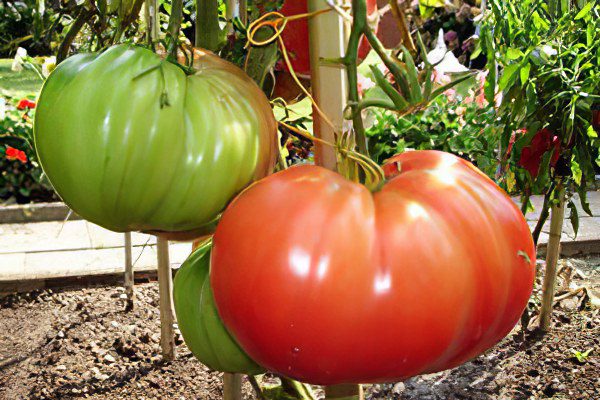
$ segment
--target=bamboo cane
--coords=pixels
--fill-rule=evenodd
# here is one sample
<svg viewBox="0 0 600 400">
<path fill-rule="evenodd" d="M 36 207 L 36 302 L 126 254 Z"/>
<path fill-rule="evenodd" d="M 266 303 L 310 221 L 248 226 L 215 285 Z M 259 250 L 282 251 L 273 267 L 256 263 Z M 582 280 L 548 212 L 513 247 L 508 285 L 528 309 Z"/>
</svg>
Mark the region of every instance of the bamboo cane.
<svg viewBox="0 0 600 400">
<path fill-rule="evenodd" d="M 540 329 L 545 332 L 549 330 L 551 321 L 551 316 L 554 300 L 557 269 L 557 264 L 560 254 L 560 243 L 564 218 L 565 192 L 562 187 L 558 187 L 558 203 L 552 206 L 549 239 L 547 247 L 545 275 L 543 285 L 542 302 L 540 312 Z"/>
<path fill-rule="evenodd" d="M 124 285 L 127 298 L 126 303 L 126 311 L 131 311 L 134 307 L 135 292 L 134 291 L 134 275 L 132 257 L 132 249 L 131 232 L 126 232 L 124 235 L 125 259 Z"/>
<path fill-rule="evenodd" d="M 242 374 L 223 373 L 223 400 L 242 400 Z"/>
<path fill-rule="evenodd" d="M 159 294 L 160 322 L 161 322 L 161 336 L 160 341 L 163 359 L 165 361 L 173 361 L 176 356 L 176 349 L 174 339 L 174 309 L 172 293 L 173 287 L 172 274 L 169 261 L 169 253 L 168 240 L 157 236 L 158 270 Z"/>
<path fill-rule="evenodd" d="M 361 385 L 345 384 L 340 385 L 336 385 L 330 386 L 325 387 L 325 391 L 326 399 L 347 400 L 364 400 L 364 393 L 363 389 Z"/>
<path fill-rule="evenodd" d="M 347 27 L 342 18 L 335 12 L 320 15 L 309 20 L 309 38 L 311 62 L 311 76 L 313 96 L 323 111 L 333 123 L 333 128 L 324 122 L 317 113 L 313 113 L 314 127 L 315 136 L 333 143 L 336 139 L 336 131 L 341 132 L 343 129 L 344 117 L 343 113 L 346 106 L 347 93 L 348 89 L 345 71 L 339 67 L 323 64 L 319 61 L 323 58 L 332 59 L 341 59 L 345 54 L 345 46 L 348 35 Z M 351 384 L 325 387 L 326 398 L 342 400 L 364 400 L 361 386 Z M 337 170 L 337 161 L 335 151 L 330 147 L 315 144 L 315 160 L 317 164 L 333 170 Z M 311 12 L 329 7 L 325 0 L 308 0 L 308 8 Z"/>
</svg>

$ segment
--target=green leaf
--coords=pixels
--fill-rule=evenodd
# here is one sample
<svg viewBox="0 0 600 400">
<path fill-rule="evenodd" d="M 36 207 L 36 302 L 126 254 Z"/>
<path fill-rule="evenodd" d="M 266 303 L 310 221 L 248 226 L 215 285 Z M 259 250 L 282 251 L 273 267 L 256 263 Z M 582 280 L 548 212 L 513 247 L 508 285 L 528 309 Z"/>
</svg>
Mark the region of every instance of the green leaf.
<svg viewBox="0 0 600 400">
<path fill-rule="evenodd" d="M 575 182 L 578 186 L 581 185 L 582 176 L 582 172 L 580 167 L 576 160 L 575 159 L 575 155 L 573 155 L 571 159 L 571 169 L 573 178 Z"/>
<path fill-rule="evenodd" d="M 401 49 L 403 53 L 403 60 L 406 65 L 408 78 L 409 87 L 411 94 L 410 98 L 411 103 L 417 103 L 423 100 L 421 88 L 418 78 L 418 71 L 414 62 L 414 60 L 408 49 L 405 46 L 401 45 Z"/>
<path fill-rule="evenodd" d="M 506 56 L 508 60 L 515 60 L 520 58 L 523 56 L 523 52 L 521 50 L 514 48 L 509 48 L 506 53 Z"/>
<path fill-rule="evenodd" d="M 590 205 L 587 199 L 587 195 L 586 188 L 581 186 L 580 186 L 577 191 L 579 195 L 580 199 L 580 203 L 582 207 L 582 208 L 588 215 L 593 217 L 593 214 L 591 210 Z"/>
<path fill-rule="evenodd" d="M 598 137 L 597 133 L 593 127 L 592 125 L 589 125 L 587 129 L 587 133 L 588 137 L 592 138 L 596 138 Z"/>
<path fill-rule="evenodd" d="M 252 47 L 249 52 L 247 58 L 247 64 L 246 73 L 262 88 L 264 87 L 265 79 L 278 60 L 278 50 L 277 43 L 272 43 L 268 45 L 259 47 Z M 269 38 L 273 33 L 272 28 L 265 27 L 258 30 L 256 34 L 256 39 L 260 41 Z"/>
<path fill-rule="evenodd" d="M 510 87 L 514 82 L 516 78 L 516 74 L 520 68 L 520 64 L 512 64 L 505 66 L 504 70 L 498 84 L 500 90 L 504 90 Z"/>
<path fill-rule="evenodd" d="M 519 72 L 520 72 L 520 77 L 522 85 L 526 85 L 527 82 L 529 78 L 531 68 L 531 64 L 527 63 L 523 65 Z"/>
<path fill-rule="evenodd" d="M 529 265 L 531 263 L 531 259 L 528 254 L 524 251 L 523 250 L 519 250 L 517 253 L 517 255 L 523 257 Z"/>
<path fill-rule="evenodd" d="M 569 218 L 574 232 L 575 237 L 577 236 L 579 227 L 579 218 L 577 208 L 573 201 L 572 200 L 568 202 L 568 207 L 570 210 L 570 214 Z"/>
<path fill-rule="evenodd" d="M 393 86 L 384 76 L 377 66 L 372 65 L 370 67 L 377 84 L 393 102 L 399 112 L 405 110 L 409 105 L 405 99 Z"/>
<path fill-rule="evenodd" d="M 578 20 L 584 18 L 589 13 L 592 8 L 594 4 L 594 1 L 590 1 L 581 9 L 575 17 L 574 20 Z"/>
<path fill-rule="evenodd" d="M 443 0 L 419 0 L 419 5 L 424 6 L 422 7 L 436 8 L 440 8 L 445 6 L 445 1 Z"/>
</svg>

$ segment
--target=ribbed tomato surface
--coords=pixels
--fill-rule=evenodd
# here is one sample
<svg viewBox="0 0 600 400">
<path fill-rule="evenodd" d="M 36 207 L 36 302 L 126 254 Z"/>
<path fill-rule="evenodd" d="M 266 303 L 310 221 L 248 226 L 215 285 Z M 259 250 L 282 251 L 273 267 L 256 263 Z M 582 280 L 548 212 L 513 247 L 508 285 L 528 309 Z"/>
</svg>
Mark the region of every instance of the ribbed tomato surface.
<svg viewBox="0 0 600 400">
<path fill-rule="evenodd" d="M 218 311 L 228 329 L 251 358 L 264 367 L 306 382 L 321 384 L 396 381 L 412 376 L 451 368 L 483 352 L 505 336 L 516 323 L 530 295 L 534 278 L 535 252 L 528 226 L 520 211 L 506 194 L 472 165 L 454 156 L 442 152 L 422 151 L 403 154 L 392 159 L 397 175 L 375 194 L 335 173 L 317 166 L 298 166 L 265 178 L 241 194 L 226 210 L 215 234 L 211 278 Z"/>
<path fill-rule="evenodd" d="M 265 95 L 242 70 L 212 54 L 196 50 L 193 74 L 187 74 L 180 68 L 146 49 L 131 45 L 116 45 L 99 54 L 78 54 L 61 63 L 44 84 L 36 113 L 34 132 L 36 149 L 43 169 L 56 191 L 68 206 L 84 218 L 113 231 L 153 231 L 176 238 L 193 237 L 211 223 L 233 197 L 254 180 L 262 178 L 272 171 L 277 152 L 277 128 L 271 107 Z"/>
</svg>

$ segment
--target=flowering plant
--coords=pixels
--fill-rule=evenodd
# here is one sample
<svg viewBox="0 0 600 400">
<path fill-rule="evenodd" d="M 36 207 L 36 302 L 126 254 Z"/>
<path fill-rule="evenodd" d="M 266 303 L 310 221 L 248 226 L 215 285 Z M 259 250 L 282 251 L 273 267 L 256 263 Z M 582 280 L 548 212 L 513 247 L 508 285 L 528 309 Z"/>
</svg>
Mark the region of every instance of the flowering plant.
<svg viewBox="0 0 600 400">
<path fill-rule="evenodd" d="M 33 201 L 46 201 L 55 200 L 56 196 L 50 185 L 44 177 L 42 170 L 37 162 L 37 158 L 33 146 L 32 121 L 36 103 L 30 98 L 11 98 L 1 97 L 0 102 L 0 202 L 8 202 L 27 203 Z"/>
</svg>

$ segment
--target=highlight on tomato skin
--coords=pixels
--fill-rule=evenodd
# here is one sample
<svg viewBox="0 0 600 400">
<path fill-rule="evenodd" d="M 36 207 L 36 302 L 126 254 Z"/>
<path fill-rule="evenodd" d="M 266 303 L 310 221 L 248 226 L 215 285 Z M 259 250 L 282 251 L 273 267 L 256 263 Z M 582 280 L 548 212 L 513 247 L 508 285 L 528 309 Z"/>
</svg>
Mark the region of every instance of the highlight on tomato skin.
<svg viewBox="0 0 600 400">
<path fill-rule="evenodd" d="M 376 193 L 321 167 L 308 165 L 293 167 L 259 181 L 236 198 L 225 211 L 215 234 L 211 266 L 211 278 L 217 309 L 227 329 L 250 357 L 269 370 L 312 384 L 368 383 L 398 381 L 412 376 L 451 368 L 480 354 L 502 339 L 516 324 L 531 294 L 535 273 L 535 251 L 529 228 L 519 209 L 503 191 L 468 162 L 446 153 L 431 151 L 415 151 L 393 157 L 402 170 Z"/>
</svg>

